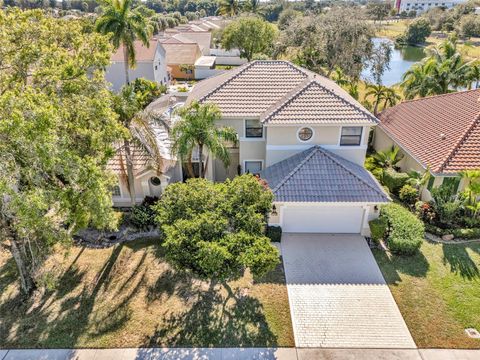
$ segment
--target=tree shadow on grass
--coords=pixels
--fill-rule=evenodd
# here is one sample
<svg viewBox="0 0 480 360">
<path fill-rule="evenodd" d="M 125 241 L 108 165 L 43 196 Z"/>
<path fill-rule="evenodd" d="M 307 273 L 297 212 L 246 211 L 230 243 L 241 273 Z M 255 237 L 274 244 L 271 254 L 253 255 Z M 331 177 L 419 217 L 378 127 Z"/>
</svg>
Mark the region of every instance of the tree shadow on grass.
<svg viewBox="0 0 480 360">
<path fill-rule="evenodd" d="M 391 254 L 381 250 L 376 249 L 372 251 L 386 281 L 390 285 L 394 285 L 402 281 L 401 274 L 404 274 L 415 277 L 425 277 L 430 267 L 428 261 L 422 252 L 418 251 L 415 255 L 408 256 Z"/>
<path fill-rule="evenodd" d="M 477 264 L 473 260 L 470 256 L 467 251 L 468 245 L 456 244 L 442 244 L 444 264 L 449 263 L 451 272 L 458 274 L 463 278 L 470 280 L 480 278 L 480 272 Z M 473 245 L 472 249 L 477 252 L 479 252 L 478 248 Z"/>
<path fill-rule="evenodd" d="M 274 284 L 285 285 L 286 283 L 285 273 L 283 263 L 283 259 L 280 255 L 279 262 L 279 264 L 271 271 L 262 277 L 256 278 L 254 278 L 254 283 L 257 284 Z"/>
<path fill-rule="evenodd" d="M 94 337 L 114 331 L 124 326 L 131 316 L 130 302 L 144 283 L 148 268 L 144 263 L 147 256 L 141 256 L 131 271 L 132 273 L 122 274 L 124 264 L 132 261 L 129 254 L 122 253 L 123 245 L 117 245 L 112 250 L 109 256 L 96 276 L 90 282 L 86 277 L 88 271 L 75 265 L 83 250 L 80 250 L 75 259 L 58 280 L 56 290 L 45 292 L 25 301 L 19 293 L 0 304 L 0 347 L 30 347 L 65 348 L 77 346 L 79 338 Z"/>
<path fill-rule="evenodd" d="M 207 291 L 197 290 L 189 309 L 178 314 L 174 313 L 165 313 L 153 335 L 145 340 L 145 346 L 194 347 L 268 347 L 277 345 L 277 338 L 270 330 L 264 314 L 262 304 L 255 298 L 248 296 L 240 296 L 239 291 L 232 292 L 226 297 L 216 288 L 210 287 Z"/>
</svg>

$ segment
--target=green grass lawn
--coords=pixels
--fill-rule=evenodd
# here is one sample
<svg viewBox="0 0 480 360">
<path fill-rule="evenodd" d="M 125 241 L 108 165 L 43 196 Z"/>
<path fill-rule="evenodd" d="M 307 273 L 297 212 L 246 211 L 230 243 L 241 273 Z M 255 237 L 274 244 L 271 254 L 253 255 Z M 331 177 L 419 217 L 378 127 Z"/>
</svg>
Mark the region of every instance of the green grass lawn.
<svg viewBox="0 0 480 360">
<path fill-rule="evenodd" d="M 480 330 L 480 243 L 472 243 L 463 245 L 457 244 L 446 245 L 426 242 L 422 244 L 420 253 L 412 257 L 391 256 L 379 250 L 374 250 L 374 254 L 404 318 L 417 345 L 423 348 L 480 348 L 480 340 L 472 339 L 466 336 L 464 332 L 465 328 L 473 327 Z"/>
<path fill-rule="evenodd" d="M 0 250 L 0 348 L 19 347 L 47 348 L 94 347 L 192 346 L 201 347 L 215 346 L 219 347 L 242 346 L 254 347 L 294 345 L 287 293 L 282 265 L 263 279 L 255 280 L 248 273 L 239 280 L 229 283 L 233 296 L 220 286 L 211 289 L 208 283 L 175 271 L 165 261 L 157 241 L 140 241 L 107 249 L 95 250 L 74 247 L 65 255 L 61 252 L 49 259 L 47 266 L 50 274 L 48 283 L 51 289 L 26 302 L 22 301 L 17 284 L 16 271 L 13 261 L 7 252 Z"/>
</svg>

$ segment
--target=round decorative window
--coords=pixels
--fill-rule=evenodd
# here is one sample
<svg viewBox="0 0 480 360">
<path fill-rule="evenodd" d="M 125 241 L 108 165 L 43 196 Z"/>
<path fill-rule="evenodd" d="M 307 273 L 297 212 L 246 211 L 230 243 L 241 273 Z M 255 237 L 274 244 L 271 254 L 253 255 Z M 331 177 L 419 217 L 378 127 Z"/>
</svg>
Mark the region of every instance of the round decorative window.
<svg viewBox="0 0 480 360">
<path fill-rule="evenodd" d="M 162 183 L 161 182 L 160 178 L 155 176 L 156 177 L 151 177 L 150 179 L 150 183 L 154 186 L 158 186 Z"/>
<path fill-rule="evenodd" d="M 298 138 L 302 141 L 307 141 L 311 139 L 313 135 L 313 131 L 311 128 L 305 127 L 301 129 L 300 129 L 298 133 Z"/>
</svg>

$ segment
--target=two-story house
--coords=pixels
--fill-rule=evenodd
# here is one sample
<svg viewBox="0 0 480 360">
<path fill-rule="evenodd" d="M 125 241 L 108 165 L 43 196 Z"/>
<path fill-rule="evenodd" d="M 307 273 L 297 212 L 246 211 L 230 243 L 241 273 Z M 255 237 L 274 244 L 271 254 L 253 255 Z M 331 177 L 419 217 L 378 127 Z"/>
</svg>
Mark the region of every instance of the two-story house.
<svg viewBox="0 0 480 360">
<path fill-rule="evenodd" d="M 215 103 L 223 114 L 218 126 L 230 126 L 236 129 L 239 137 L 239 146 L 231 149 L 231 165 L 226 169 L 218 160 L 208 161 L 207 178 L 216 181 L 223 181 L 240 173 L 251 173 L 258 174 L 267 181 L 275 196 L 275 203 L 270 218 L 270 224 L 280 224 L 286 232 L 368 233 L 368 221 L 378 215 L 378 205 L 390 200 L 370 173 L 363 168 L 370 128 L 377 124 L 377 119 L 335 83 L 328 79 L 285 61 L 254 61 L 229 72 L 200 82 L 193 89 L 187 100 Z"/>
<path fill-rule="evenodd" d="M 136 61 L 136 67 L 128 69 L 129 77 L 131 82 L 138 78 L 144 78 L 159 84 L 168 85 L 170 78 L 167 69 L 166 51 L 158 40 L 150 40 L 148 48 L 139 41 L 134 42 Z M 122 44 L 112 55 L 110 65 L 107 67 L 105 76 L 106 80 L 112 84 L 112 91 L 119 91 L 126 82 L 125 73 L 124 49 Z"/>
</svg>

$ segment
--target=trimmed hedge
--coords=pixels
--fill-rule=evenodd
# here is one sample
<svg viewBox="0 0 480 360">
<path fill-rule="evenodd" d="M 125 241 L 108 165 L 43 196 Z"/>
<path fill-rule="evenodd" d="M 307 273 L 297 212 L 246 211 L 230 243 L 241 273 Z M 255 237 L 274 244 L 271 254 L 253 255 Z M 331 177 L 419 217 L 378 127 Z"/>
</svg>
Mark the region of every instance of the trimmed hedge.
<svg viewBox="0 0 480 360">
<path fill-rule="evenodd" d="M 416 216 L 402 206 L 394 203 L 390 203 L 381 207 L 380 216 L 387 224 L 387 245 L 391 252 L 393 253 L 405 255 L 413 255 L 420 247 L 424 238 L 425 229 L 423 222 L 419 220 Z"/>
<path fill-rule="evenodd" d="M 389 168 L 384 170 L 382 178 L 383 184 L 388 188 L 391 193 L 398 194 L 401 188 L 406 184 L 409 179 L 409 175 L 406 173 L 398 172 L 393 169 Z"/>
<path fill-rule="evenodd" d="M 414 206 L 417 201 L 419 197 L 419 191 L 415 188 L 408 184 L 406 184 L 400 189 L 399 196 L 400 200 L 406 204 L 412 206 L 413 204 Z"/>
<path fill-rule="evenodd" d="M 387 229 L 387 224 L 385 220 L 386 219 L 379 218 L 372 220 L 369 223 L 371 233 L 371 237 L 373 241 L 377 244 L 379 244 L 381 239 L 384 239 Z"/>
<path fill-rule="evenodd" d="M 279 226 L 273 226 L 267 225 L 265 236 L 269 238 L 272 242 L 280 242 L 281 240 L 282 232 L 282 228 Z"/>
</svg>

